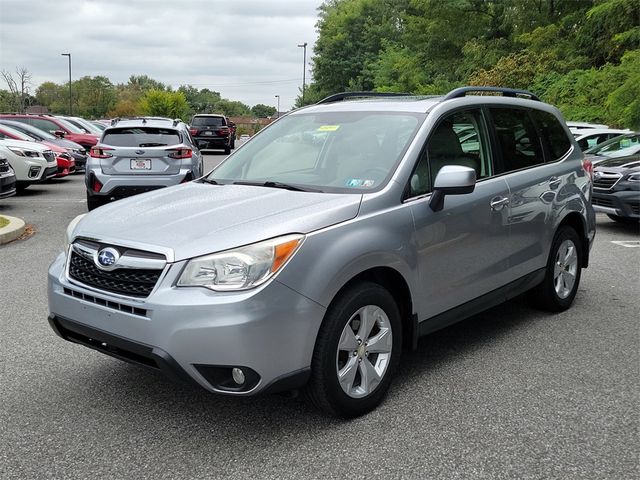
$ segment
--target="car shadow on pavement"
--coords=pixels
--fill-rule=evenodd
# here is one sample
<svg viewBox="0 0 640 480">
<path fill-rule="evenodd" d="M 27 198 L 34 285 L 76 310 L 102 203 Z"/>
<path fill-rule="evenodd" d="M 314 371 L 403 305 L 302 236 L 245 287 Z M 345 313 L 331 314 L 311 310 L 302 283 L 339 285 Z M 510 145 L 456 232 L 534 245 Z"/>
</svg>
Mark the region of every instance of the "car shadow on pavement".
<svg viewBox="0 0 640 480">
<path fill-rule="evenodd" d="M 606 220 L 598 222 L 597 226 L 598 230 L 605 231 L 609 233 L 616 234 L 628 234 L 640 236 L 640 223 L 631 224 L 627 224 L 621 223 L 611 220 L 606 219 Z"/>
</svg>

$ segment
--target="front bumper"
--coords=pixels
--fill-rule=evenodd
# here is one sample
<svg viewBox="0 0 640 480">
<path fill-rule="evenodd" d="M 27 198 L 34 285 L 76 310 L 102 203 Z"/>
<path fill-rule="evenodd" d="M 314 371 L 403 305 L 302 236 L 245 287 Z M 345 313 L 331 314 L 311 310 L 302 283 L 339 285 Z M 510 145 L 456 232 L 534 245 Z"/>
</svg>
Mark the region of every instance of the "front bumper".
<svg viewBox="0 0 640 480">
<path fill-rule="evenodd" d="M 190 379 L 209 391 L 237 395 L 250 395 L 260 392 L 300 386 L 307 378 L 316 336 L 325 312 L 324 308 L 275 280 L 253 290 L 233 293 L 213 292 L 203 288 L 176 288 L 175 284 L 185 262 L 170 264 L 150 296 L 142 300 L 102 292 L 69 280 L 64 273 L 65 259 L 62 253 L 50 267 L 48 279 L 49 306 L 53 328 L 64 338 L 128 361 L 156 368 L 176 377 Z M 237 366 L 258 375 L 249 389 L 231 389 L 211 372 L 220 367 L 232 368 Z"/>
<path fill-rule="evenodd" d="M 621 191 L 609 193 L 602 193 L 594 191 L 592 197 L 592 204 L 595 211 L 617 216 L 631 218 L 640 218 L 640 191 Z"/>
<path fill-rule="evenodd" d="M 195 136 L 194 139 L 199 149 L 222 149 L 229 148 L 231 143 L 229 137 L 221 137 L 199 136 Z"/>
<path fill-rule="evenodd" d="M 56 156 L 57 164 L 57 171 L 56 176 L 57 178 L 66 176 L 70 174 L 75 172 L 76 167 L 74 159 L 66 159 L 60 156 Z"/>
<path fill-rule="evenodd" d="M 16 178 L 14 174 L 2 174 L 0 177 L 0 198 L 4 198 L 9 197 L 15 195 L 16 191 Z"/>
</svg>

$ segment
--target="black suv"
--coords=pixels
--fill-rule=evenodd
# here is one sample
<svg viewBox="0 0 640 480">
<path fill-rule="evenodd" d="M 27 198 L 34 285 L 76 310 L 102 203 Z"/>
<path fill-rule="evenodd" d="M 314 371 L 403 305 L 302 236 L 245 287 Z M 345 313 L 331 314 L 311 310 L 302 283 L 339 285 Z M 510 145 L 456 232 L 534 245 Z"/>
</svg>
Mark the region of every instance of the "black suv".
<svg viewBox="0 0 640 480">
<path fill-rule="evenodd" d="M 227 119 L 224 115 L 218 114 L 197 114 L 192 117 L 191 123 L 190 132 L 199 149 L 223 149 L 225 154 L 229 154 L 232 148 L 232 132 Z"/>
<path fill-rule="evenodd" d="M 598 164 L 594 169 L 594 175 L 592 203 L 596 211 L 606 213 L 612 220 L 623 223 L 640 223 L 640 154 L 631 156 L 609 159 Z"/>
</svg>

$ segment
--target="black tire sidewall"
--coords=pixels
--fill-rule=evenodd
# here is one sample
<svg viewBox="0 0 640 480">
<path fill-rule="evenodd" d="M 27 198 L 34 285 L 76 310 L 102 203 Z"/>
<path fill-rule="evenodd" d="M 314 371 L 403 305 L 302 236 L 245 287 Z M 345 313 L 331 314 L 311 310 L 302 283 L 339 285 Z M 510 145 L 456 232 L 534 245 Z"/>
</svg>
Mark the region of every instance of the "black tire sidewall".
<svg viewBox="0 0 640 480">
<path fill-rule="evenodd" d="M 364 414 L 376 407 L 385 395 L 389 387 L 394 372 L 400 360 L 402 345 L 402 325 L 399 311 L 392 295 L 385 289 L 377 284 L 368 282 L 360 284 L 341 295 L 328 310 L 318 336 L 312 372 L 321 370 L 322 375 L 316 376 L 322 379 L 317 387 L 322 388 L 327 401 L 334 413 L 340 416 L 352 417 Z M 389 319 L 393 336 L 391 358 L 382 380 L 372 393 L 362 398 L 352 398 L 344 392 L 338 381 L 336 367 L 336 357 L 338 341 L 347 322 L 356 311 L 367 305 L 375 305 L 381 308 Z"/>
<path fill-rule="evenodd" d="M 565 226 L 559 229 L 554 239 L 548 262 L 547 269 L 542 287 L 544 296 L 549 309 L 557 311 L 562 311 L 568 309 L 573 302 L 579 287 L 581 276 L 581 269 L 583 256 L 582 247 L 582 243 L 577 233 L 573 228 Z M 555 290 L 554 281 L 554 269 L 556 256 L 560 247 L 565 240 L 570 240 L 575 245 L 577 256 L 577 268 L 575 281 L 571 293 L 565 298 L 560 298 Z"/>
</svg>

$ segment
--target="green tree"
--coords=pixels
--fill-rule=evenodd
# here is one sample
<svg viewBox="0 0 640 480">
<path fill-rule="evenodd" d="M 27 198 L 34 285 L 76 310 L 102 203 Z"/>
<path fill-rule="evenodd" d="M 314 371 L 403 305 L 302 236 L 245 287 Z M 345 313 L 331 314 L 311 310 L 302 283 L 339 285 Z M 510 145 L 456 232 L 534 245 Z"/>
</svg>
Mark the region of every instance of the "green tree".
<svg viewBox="0 0 640 480">
<path fill-rule="evenodd" d="M 277 113 L 277 109 L 275 107 L 262 104 L 255 104 L 251 109 L 251 113 L 256 117 L 261 118 L 265 118 L 273 116 Z"/>
<path fill-rule="evenodd" d="M 183 93 L 181 92 L 171 92 L 162 90 L 150 89 L 142 97 L 139 104 L 140 111 L 143 115 L 156 116 L 161 116 L 171 118 L 180 118 L 186 121 L 189 110 L 189 106 Z"/>
<path fill-rule="evenodd" d="M 220 93 L 218 92 L 212 91 L 206 88 L 200 90 L 190 85 L 178 87 L 178 91 L 183 93 L 190 107 L 190 114 L 205 113 L 214 113 L 214 109 L 216 105 L 221 99 Z"/>
<path fill-rule="evenodd" d="M 117 101 L 117 94 L 116 89 L 109 79 L 103 76 L 92 77 L 86 76 L 72 83 L 72 89 L 74 93 L 74 113 L 86 118 L 102 118 L 106 116 L 107 112 L 113 109 Z"/>
</svg>

